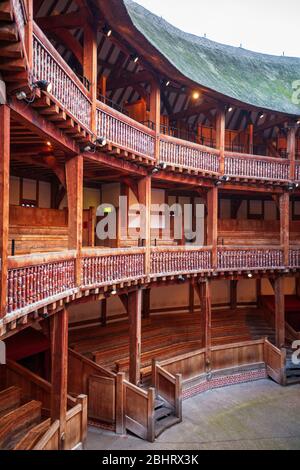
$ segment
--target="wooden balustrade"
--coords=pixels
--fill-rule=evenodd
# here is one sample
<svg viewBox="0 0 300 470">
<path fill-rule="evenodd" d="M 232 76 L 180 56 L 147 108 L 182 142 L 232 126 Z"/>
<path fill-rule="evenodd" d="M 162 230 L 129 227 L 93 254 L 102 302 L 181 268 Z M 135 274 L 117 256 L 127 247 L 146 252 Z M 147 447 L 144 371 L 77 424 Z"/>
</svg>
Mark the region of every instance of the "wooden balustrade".
<svg viewBox="0 0 300 470">
<path fill-rule="evenodd" d="M 269 157 L 263 157 L 255 155 L 248 155 L 229 152 L 225 152 L 225 174 L 229 176 L 256 179 L 260 179 L 280 181 L 289 181 L 289 173 L 290 163 L 285 160 Z"/>
<path fill-rule="evenodd" d="M 24 41 L 25 33 L 25 27 L 27 23 L 27 13 L 25 4 L 23 0 L 12 0 L 13 9 L 16 23 L 19 35 L 20 35 L 22 41 Z"/>
<path fill-rule="evenodd" d="M 64 294 L 75 287 L 75 255 L 72 251 L 60 254 L 42 255 L 32 257 L 30 256 L 23 256 L 9 257 L 8 282 L 8 292 L 7 313 L 47 300 L 51 299 L 55 300 L 55 295 Z"/>
<path fill-rule="evenodd" d="M 160 161 L 173 166 L 188 168 L 204 172 L 215 174 L 219 173 L 220 169 L 220 152 L 214 149 L 196 144 L 172 137 L 161 135 L 160 138 Z"/>
<path fill-rule="evenodd" d="M 284 349 L 280 350 L 272 344 L 266 339 L 264 346 L 264 362 L 265 360 L 268 375 L 276 382 L 280 384 L 284 385 L 286 376 L 285 370 L 286 358 L 286 350 Z"/>
<path fill-rule="evenodd" d="M 145 249 L 137 249 L 133 250 L 129 249 L 119 249 L 117 250 L 84 250 L 82 264 L 82 281 L 83 287 L 100 286 L 132 280 L 139 279 L 145 276 Z"/>
<path fill-rule="evenodd" d="M 35 80 L 46 80 L 52 84 L 52 89 L 51 93 L 56 100 L 64 107 L 66 111 L 80 123 L 88 129 L 91 127 L 91 103 L 88 97 L 88 92 L 79 79 L 62 58 L 55 48 L 41 31 L 36 24 L 34 24 L 33 45 L 33 76 Z"/>
<path fill-rule="evenodd" d="M 300 249 L 296 248 L 289 250 L 289 267 L 294 268 L 299 268 L 300 266 Z"/>
<path fill-rule="evenodd" d="M 300 161 L 296 161 L 295 172 L 295 179 L 296 181 L 300 181 Z"/>
<path fill-rule="evenodd" d="M 211 248 L 196 248 L 184 246 L 182 247 L 173 247 L 151 248 L 151 276 L 163 276 L 173 274 L 189 273 L 205 271 L 211 271 Z"/>
<path fill-rule="evenodd" d="M 162 397 L 170 405 L 173 410 L 175 416 L 181 420 L 182 420 L 182 375 L 180 374 L 173 375 L 169 372 L 165 370 L 153 359 L 152 370 L 152 382 L 158 396 Z"/>
<path fill-rule="evenodd" d="M 154 131 L 113 109 L 101 102 L 97 102 L 97 115 L 96 119 L 97 135 L 104 137 L 110 142 L 117 145 L 127 151 L 142 155 L 148 158 L 155 159 L 155 135 Z"/>
<path fill-rule="evenodd" d="M 240 270 L 267 269 L 277 269 L 283 267 L 283 251 L 279 249 L 265 249 L 249 248 L 245 249 L 235 248 L 236 249 L 222 247 L 218 249 L 218 269 L 224 271 Z"/>
</svg>

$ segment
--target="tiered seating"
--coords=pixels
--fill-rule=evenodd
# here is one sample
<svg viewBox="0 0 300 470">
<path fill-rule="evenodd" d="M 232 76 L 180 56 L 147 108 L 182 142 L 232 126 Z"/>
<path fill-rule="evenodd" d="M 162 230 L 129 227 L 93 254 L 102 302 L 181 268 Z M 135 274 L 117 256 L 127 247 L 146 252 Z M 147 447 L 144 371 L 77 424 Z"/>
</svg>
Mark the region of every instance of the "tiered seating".
<svg viewBox="0 0 300 470">
<path fill-rule="evenodd" d="M 41 252 L 53 252 L 66 250 L 68 246 L 68 231 L 67 227 L 39 226 L 19 226 L 11 225 L 9 232 L 9 240 L 10 244 L 9 248 L 9 252 L 11 252 L 11 248 L 12 240 L 14 240 L 15 248 L 15 255 L 27 254 Z"/>
<path fill-rule="evenodd" d="M 50 427 L 50 419 L 43 419 L 42 414 L 42 406 L 41 402 L 33 400 L 26 403 L 22 404 L 21 399 L 21 390 L 17 387 L 11 387 L 0 392 L 0 449 L 5 450 L 31 450 Z"/>
<path fill-rule="evenodd" d="M 195 350 L 203 348 L 203 331 L 201 313 L 197 310 L 193 315 L 189 313 L 173 314 L 164 314 L 154 315 L 142 321 L 142 353 L 141 357 L 142 373 L 146 374 L 150 371 L 152 358 L 161 360 L 169 358 Z M 129 371 L 129 329 L 128 320 L 117 322 L 104 328 L 100 326 L 94 326 L 70 330 L 70 343 L 72 348 L 78 352 L 92 359 L 100 365 L 113 371 Z M 225 310 L 213 312 L 212 321 L 212 342 L 213 346 L 235 343 L 252 340 L 252 335 L 249 320 L 253 323 L 263 318 L 261 312 L 256 312 L 252 310 L 241 310 L 235 311 Z"/>
</svg>

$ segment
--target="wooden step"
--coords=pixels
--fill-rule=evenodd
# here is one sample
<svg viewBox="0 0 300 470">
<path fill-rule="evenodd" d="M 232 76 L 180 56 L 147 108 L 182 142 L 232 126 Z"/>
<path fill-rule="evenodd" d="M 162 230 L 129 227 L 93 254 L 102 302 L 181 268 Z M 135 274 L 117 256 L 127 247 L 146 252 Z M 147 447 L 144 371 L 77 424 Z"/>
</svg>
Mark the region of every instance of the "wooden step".
<svg viewBox="0 0 300 470">
<path fill-rule="evenodd" d="M 43 436 L 49 429 L 51 425 L 51 420 L 50 418 L 40 423 L 28 431 L 25 435 L 17 444 L 14 448 L 14 450 L 32 450 Z"/>
<path fill-rule="evenodd" d="M 40 422 L 42 406 L 41 402 L 36 401 L 32 401 L 6 414 L 0 418 L 0 449 L 5 449 L 9 450 L 14 448 L 15 445 L 25 433 L 34 426 Z"/>
<path fill-rule="evenodd" d="M 14 21 L 13 20 L 12 1 L 8 0 L 4 1 L 2 1 L 0 5 L 0 21 L 10 22 Z"/>
<path fill-rule="evenodd" d="M 0 417 L 20 406 L 21 398 L 21 389 L 13 386 L 13 387 L 8 388 L 0 392 Z"/>
<path fill-rule="evenodd" d="M 156 410 L 155 409 L 154 417 L 156 422 L 159 422 L 160 420 L 169 416 L 172 414 L 172 410 L 169 408 L 165 406 L 163 406 Z"/>
<path fill-rule="evenodd" d="M 0 25 L 0 40 L 12 42 L 16 42 L 18 40 L 18 36 L 17 29 L 15 24 L 5 23 L 4 23 Z"/>
<path fill-rule="evenodd" d="M 164 431 L 179 423 L 180 423 L 180 419 L 172 415 L 167 417 L 166 418 L 159 421 L 155 424 L 155 436 L 156 438 L 160 436 Z"/>
</svg>

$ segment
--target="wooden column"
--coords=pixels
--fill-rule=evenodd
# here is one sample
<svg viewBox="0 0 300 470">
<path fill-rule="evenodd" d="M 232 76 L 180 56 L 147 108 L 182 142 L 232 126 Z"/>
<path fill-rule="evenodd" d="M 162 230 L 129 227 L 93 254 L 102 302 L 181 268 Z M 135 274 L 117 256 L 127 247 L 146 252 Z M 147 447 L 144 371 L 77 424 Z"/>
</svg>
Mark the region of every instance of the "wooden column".
<svg viewBox="0 0 300 470">
<path fill-rule="evenodd" d="M 237 280 L 233 280 L 231 281 L 230 282 L 230 307 L 233 311 L 234 310 L 237 308 L 237 292 L 238 282 Z"/>
<path fill-rule="evenodd" d="M 5 104 L 0 107 L 0 256 L 1 264 L 0 277 L 1 275 L 0 284 L 0 318 L 5 316 L 7 308 L 7 284 L 8 262 L 8 245 L 9 223 L 9 186 L 10 152 L 10 109 Z"/>
<path fill-rule="evenodd" d="M 207 245 L 212 247 L 212 267 L 217 269 L 217 252 L 218 230 L 218 187 L 213 187 L 208 191 L 207 198 L 207 213 L 208 211 L 207 220 Z"/>
<path fill-rule="evenodd" d="M 150 297 L 151 293 L 151 289 L 146 289 L 144 290 L 143 291 L 143 309 L 142 307 L 143 318 L 149 318 L 150 316 L 151 299 Z"/>
<path fill-rule="evenodd" d="M 262 279 L 257 279 L 256 282 L 256 289 L 257 307 L 259 308 L 261 307 L 261 303 L 262 289 Z"/>
<path fill-rule="evenodd" d="M 61 312 L 56 313 L 50 320 L 51 342 L 51 361 L 52 365 L 51 370 L 51 383 L 52 387 L 51 396 L 51 417 L 53 423 L 56 420 L 60 420 L 60 447 L 63 449 L 64 436 L 66 428 L 67 396 L 68 359 L 68 315 L 65 307 Z"/>
<path fill-rule="evenodd" d="M 150 121 L 154 123 L 154 130 L 156 135 L 155 144 L 155 157 L 158 163 L 159 159 L 159 143 L 160 127 L 161 105 L 161 99 L 160 84 L 155 80 L 151 81 L 150 104 L 150 116 L 149 114 Z"/>
<path fill-rule="evenodd" d="M 189 285 L 189 311 L 192 315 L 194 313 L 195 307 L 195 283 L 194 279 L 191 279 Z"/>
<path fill-rule="evenodd" d="M 90 97 L 92 102 L 91 119 L 91 129 L 96 136 L 96 110 L 97 88 L 97 30 L 93 28 L 88 24 L 84 27 L 84 36 L 83 59 L 83 74 L 85 78 L 87 78 L 90 84 Z"/>
<path fill-rule="evenodd" d="M 198 292 L 199 292 L 200 303 L 201 313 L 203 321 L 204 339 L 204 345 L 206 352 L 206 366 L 208 370 L 210 368 L 211 356 L 211 345 L 212 347 L 211 340 L 211 280 L 203 280 L 205 281 L 200 280 Z"/>
<path fill-rule="evenodd" d="M 101 325 L 105 327 L 107 323 L 107 299 L 103 299 L 99 302 L 101 302 Z"/>
<path fill-rule="evenodd" d="M 251 122 L 248 127 L 249 133 L 249 154 L 253 154 L 254 134 L 254 126 Z"/>
<path fill-rule="evenodd" d="M 33 63 L 33 0 L 27 0 L 27 9 L 28 21 L 26 25 L 25 26 L 25 43 L 26 51 L 28 62 L 30 69 L 32 69 Z"/>
<path fill-rule="evenodd" d="M 129 375 L 129 379 L 132 384 L 138 385 L 140 381 L 141 353 L 141 316 L 142 296 L 142 292 L 140 288 L 136 291 L 128 293 L 128 303 L 129 325 L 129 348 L 130 354 Z"/>
<path fill-rule="evenodd" d="M 224 163 L 225 154 L 224 156 L 225 148 L 225 136 L 226 116 L 226 112 L 224 107 L 221 108 L 217 110 L 216 119 L 216 146 L 220 151 L 220 172 L 223 176 L 225 170 L 224 169 L 225 161 Z"/>
<path fill-rule="evenodd" d="M 280 348 L 284 347 L 285 343 L 285 307 L 284 284 L 284 277 L 279 277 L 275 279 L 274 289 L 275 293 L 275 324 L 276 346 Z"/>
<path fill-rule="evenodd" d="M 150 274 L 150 260 L 151 238 L 151 176 L 149 175 L 139 180 L 138 186 L 139 204 L 144 205 L 146 209 L 144 225 L 142 228 L 145 232 L 145 237 L 144 235 L 146 250 L 145 265 L 145 269 L 146 275 Z"/>
<path fill-rule="evenodd" d="M 296 125 L 291 124 L 291 127 L 288 132 L 287 139 L 287 147 L 288 157 L 290 161 L 290 178 L 291 180 L 295 180 L 295 169 L 296 149 L 296 135 L 297 129 Z"/>
<path fill-rule="evenodd" d="M 76 279 L 78 285 L 80 282 L 80 260 L 82 245 L 82 232 L 83 224 L 82 226 L 83 210 L 83 159 L 82 155 L 74 157 L 67 161 L 65 166 L 66 172 L 67 200 L 68 198 L 68 249 L 77 251 Z"/>
<path fill-rule="evenodd" d="M 289 203 L 290 201 L 289 193 L 286 192 L 280 196 L 279 207 L 280 205 L 280 238 L 281 248 L 284 254 L 284 259 L 283 261 L 285 266 L 289 266 L 289 239 L 290 213 Z"/>
</svg>

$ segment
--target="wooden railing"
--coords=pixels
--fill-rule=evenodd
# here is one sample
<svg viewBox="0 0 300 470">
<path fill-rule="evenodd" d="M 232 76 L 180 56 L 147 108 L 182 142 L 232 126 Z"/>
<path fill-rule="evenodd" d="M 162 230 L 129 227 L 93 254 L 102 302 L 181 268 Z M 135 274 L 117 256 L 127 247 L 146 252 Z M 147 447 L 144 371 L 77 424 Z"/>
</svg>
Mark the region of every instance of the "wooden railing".
<svg viewBox="0 0 300 470">
<path fill-rule="evenodd" d="M 131 152 L 153 159 L 155 158 L 155 135 L 154 131 L 123 114 L 99 101 L 97 103 L 97 116 L 96 123 L 98 136 L 105 137 L 108 141 L 121 147 L 126 151 Z"/>
<path fill-rule="evenodd" d="M 102 286 L 131 280 L 140 279 L 145 276 L 145 249 L 141 248 L 142 249 L 125 249 L 107 250 L 92 250 L 88 249 L 83 251 L 82 270 L 82 283 L 83 287 L 91 287 Z"/>
<path fill-rule="evenodd" d="M 284 349 L 280 350 L 272 344 L 266 339 L 264 346 L 264 360 L 266 364 L 267 370 L 268 375 L 275 381 L 280 384 L 284 385 L 286 378 L 285 368 L 286 360 L 286 350 Z"/>
<path fill-rule="evenodd" d="M 171 373 L 165 370 L 153 359 L 152 370 L 152 383 L 158 396 L 163 398 L 170 405 L 173 410 L 175 416 L 181 420 L 182 420 L 182 378 L 181 374 L 172 375 Z"/>
<path fill-rule="evenodd" d="M 64 252 L 55 254 L 30 256 L 32 255 L 9 257 L 8 270 L 8 292 L 7 313 L 17 310 L 25 308 L 34 304 L 41 308 L 42 302 L 51 298 L 55 301 L 60 294 L 65 294 L 75 287 L 75 252 Z"/>
<path fill-rule="evenodd" d="M 182 247 L 173 247 L 151 248 L 151 276 L 163 276 L 172 274 L 191 273 L 211 270 L 211 248 L 198 248 L 184 246 Z"/>
<path fill-rule="evenodd" d="M 298 248 L 293 248 L 289 250 L 289 267 L 294 268 L 299 268 L 300 266 L 300 249 Z"/>
<path fill-rule="evenodd" d="M 227 152 L 225 154 L 225 174 L 229 176 L 244 177 L 244 178 L 259 179 L 281 181 L 289 181 L 289 173 L 290 163 L 286 160 L 269 157 L 262 157 L 255 155 L 249 155 Z"/>
<path fill-rule="evenodd" d="M 33 76 L 35 80 L 48 80 L 52 85 L 52 89 L 51 93 L 56 100 L 63 106 L 68 113 L 89 130 L 91 126 L 91 103 L 88 97 L 88 92 L 75 74 L 70 68 L 50 42 L 34 22 L 33 49 Z"/>
<path fill-rule="evenodd" d="M 300 161 L 296 161 L 295 170 L 295 179 L 296 181 L 300 181 Z"/>
<path fill-rule="evenodd" d="M 23 0 L 12 0 L 13 9 L 16 23 L 19 35 L 20 35 L 22 41 L 24 41 L 25 33 L 25 27 L 27 23 L 27 14 L 26 7 Z"/>
<path fill-rule="evenodd" d="M 160 155 L 159 157 L 160 161 L 168 164 L 172 166 L 193 169 L 198 171 L 216 174 L 220 171 L 220 157 L 219 159 L 220 152 L 214 149 L 196 144 L 172 137 L 161 135 L 160 138 Z"/>
<path fill-rule="evenodd" d="M 270 248 L 271 249 L 246 248 L 246 249 L 226 247 L 220 247 L 218 250 L 218 270 L 225 271 L 240 270 L 250 270 L 273 269 L 283 268 L 283 250 Z"/>
</svg>

